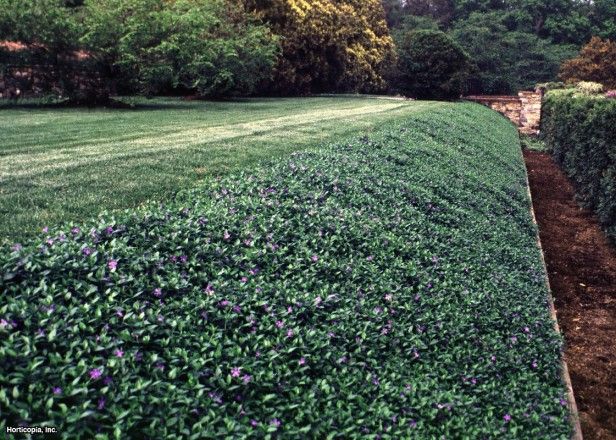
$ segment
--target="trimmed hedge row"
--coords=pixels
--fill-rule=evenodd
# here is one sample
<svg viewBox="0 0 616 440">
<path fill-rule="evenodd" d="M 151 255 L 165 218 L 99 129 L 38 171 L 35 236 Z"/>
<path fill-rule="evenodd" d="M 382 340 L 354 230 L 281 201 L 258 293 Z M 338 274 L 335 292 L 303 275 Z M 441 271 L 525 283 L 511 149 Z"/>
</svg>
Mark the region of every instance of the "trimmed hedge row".
<svg viewBox="0 0 616 440">
<path fill-rule="evenodd" d="M 606 99 L 601 96 L 578 96 L 566 91 L 554 91 L 547 94 L 543 105 L 542 128 L 542 136 L 556 161 L 573 181 L 580 202 L 585 206 L 595 211 L 601 224 L 605 227 L 610 237 L 616 241 L 616 100 Z"/>
<path fill-rule="evenodd" d="M 48 230 L 42 238 L 0 253 L 0 415 L 0 427 L 23 425 L 57 425 L 64 438 L 259 438 L 378 439 L 425 438 L 569 438 L 570 428 L 561 373 L 562 342 L 552 325 L 535 227 L 530 217 L 525 172 L 515 127 L 493 112 L 476 104 L 440 104 L 400 125 L 389 125 L 370 135 L 299 154 L 257 169 L 210 182 L 181 194 L 167 205 L 154 204 L 113 216 L 106 214 L 91 224 Z"/>
</svg>

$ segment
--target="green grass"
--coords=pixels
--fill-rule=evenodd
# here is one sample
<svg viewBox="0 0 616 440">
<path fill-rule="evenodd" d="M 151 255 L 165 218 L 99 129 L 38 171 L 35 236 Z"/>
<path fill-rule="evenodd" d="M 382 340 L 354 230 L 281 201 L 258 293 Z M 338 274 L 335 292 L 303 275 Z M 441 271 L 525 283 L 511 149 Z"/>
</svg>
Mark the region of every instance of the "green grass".
<svg viewBox="0 0 616 440">
<path fill-rule="evenodd" d="M 136 110 L 99 109 L 94 110 L 28 106 L 0 107 L 0 155 L 0 242 L 24 240 L 47 225 L 86 219 L 101 211 L 134 207 L 149 199 L 166 199 L 179 190 L 188 187 L 207 176 L 222 175 L 239 168 L 249 168 L 259 161 L 272 159 L 291 152 L 371 130 L 389 120 L 403 120 L 411 114 L 450 104 L 427 102 L 410 102 L 364 97 L 323 97 L 298 99 L 256 99 L 233 102 L 209 102 L 172 99 L 138 100 Z"/>
</svg>

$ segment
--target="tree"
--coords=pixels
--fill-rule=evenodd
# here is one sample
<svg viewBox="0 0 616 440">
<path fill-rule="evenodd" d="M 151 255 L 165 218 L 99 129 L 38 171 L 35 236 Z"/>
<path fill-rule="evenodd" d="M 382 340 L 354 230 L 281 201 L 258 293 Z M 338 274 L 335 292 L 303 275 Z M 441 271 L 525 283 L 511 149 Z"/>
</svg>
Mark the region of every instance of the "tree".
<svg viewBox="0 0 616 440">
<path fill-rule="evenodd" d="M 276 68 L 274 78 L 267 85 L 269 92 L 279 94 L 299 94 L 344 91 L 373 91 L 385 88 L 384 74 L 394 59 L 393 42 L 389 34 L 380 0 L 342 0 L 334 2 L 325 2 L 317 0 L 245 0 L 248 10 L 254 10 L 270 26 L 275 34 L 281 36 L 282 54 Z"/>
<path fill-rule="evenodd" d="M 420 30 L 407 33 L 398 44 L 398 73 L 397 87 L 405 94 L 422 99 L 451 99 L 459 97 L 463 92 L 466 80 L 472 68 L 469 57 L 461 47 L 443 32 L 431 30 Z"/>
<path fill-rule="evenodd" d="M 575 53 L 575 49 L 567 45 L 556 45 L 531 33 L 507 30 L 506 17 L 499 12 L 490 13 L 473 13 L 468 19 L 457 22 L 450 34 L 465 50 L 477 66 L 477 70 L 469 77 L 468 89 L 471 94 L 510 94 L 522 89 L 534 88 L 535 83 L 549 81 L 556 77 L 561 61 Z"/>
<path fill-rule="evenodd" d="M 406 0 L 404 3 L 404 10 L 406 14 L 424 17 L 429 17 L 433 19 L 441 25 L 446 27 L 450 23 L 454 16 L 455 12 L 455 0 Z"/>
<path fill-rule="evenodd" d="M 613 18 L 616 17 L 616 0 L 595 0 L 593 3 L 594 6 L 591 12 L 591 19 L 593 27 L 592 32 L 593 35 L 609 39 L 616 41 L 616 20 Z"/>
<path fill-rule="evenodd" d="M 593 37 L 588 44 L 583 47 L 578 57 L 569 60 L 563 63 L 560 72 L 560 77 L 564 82 L 572 83 L 582 81 L 591 81 L 603 84 L 606 88 L 616 89 L 616 42 L 611 40 Z"/>
<path fill-rule="evenodd" d="M 80 56 L 78 43 L 81 30 L 79 23 L 79 16 L 74 8 L 69 8 L 64 0 L 0 0 L 0 40 L 7 40 L 22 45 L 25 49 L 13 54 L 4 54 L 0 59 L 0 71 L 12 67 L 39 65 L 37 76 L 44 78 L 48 89 L 53 84 L 62 87 L 63 95 L 70 97 L 74 102 L 97 101 L 108 101 L 108 90 L 98 81 L 97 66 L 92 58 L 85 56 Z"/>
<path fill-rule="evenodd" d="M 0 0 L 0 38 L 23 43 L 39 54 L 37 63 L 49 66 L 53 81 L 62 85 L 64 94 L 76 103 L 96 104 L 107 103 L 114 83 L 119 82 L 147 95 L 180 88 L 209 96 L 222 96 L 253 93 L 259 82 L 268 78 L 277 59 L 278 43 L 267 27 L 260 24 L 239 6 L 224 0 L 92 0 L 68 2 L 64 0 Z M 76 85 L 76 78 L 80 72 L 80 82 Z M 84 78 L 92 80 L 84 85 Z"/>
<path fill-rule="evenodd" d="M 114 71 L 114 75 L 131 84 L 139 92 L 150 95 L 179 87 L 194 91 L 203 96 L 221 96 L 254 93 L 257 83 L 268 78 L 276 61 L 278 49 L 277 39 L 263 26 L 257 23 L 239 6 L 219 0 L 86 0 L 84 7 L 84 26 L 87 30 L 81 39 L 83 45 Z"/>
</svg>

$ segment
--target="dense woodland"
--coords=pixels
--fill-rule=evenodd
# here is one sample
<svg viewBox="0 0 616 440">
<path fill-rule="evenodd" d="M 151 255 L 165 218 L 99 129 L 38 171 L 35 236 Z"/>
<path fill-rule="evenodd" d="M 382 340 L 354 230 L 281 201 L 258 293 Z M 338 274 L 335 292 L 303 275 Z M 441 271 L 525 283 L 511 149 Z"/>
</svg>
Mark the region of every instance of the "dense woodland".
<svg viewBox="0 0 616 440">
<path fill-rule="evenodd" d="M 398 93 L 420 98 L 455 98 L 468 93 L 501 94 L 532 88 L 538 83 L 556 80 L 564 62 L 577 56 L 581 48 L 595 36 L 607 44 L 616 39 L 616 0 L 583 1 L 579 0 L 381 0 L 240 0 L 0 0 L 0 41 L 18 41 L 28 48 L 19 52 L 0 49 L 0 68 L 3 72 L 15 65 L 43 65 L 76 101 L 105 101 L 111 93 L 148 95 L 180 93 L 211 97 L 262 95 L 302 95 L 327 92 Z M 74 84 L 75 72 L 91 72 L 99 81 L 85 91 Z M 578 71 L 568 73 L 571 78 L 580 76 Z"/>
</svg>

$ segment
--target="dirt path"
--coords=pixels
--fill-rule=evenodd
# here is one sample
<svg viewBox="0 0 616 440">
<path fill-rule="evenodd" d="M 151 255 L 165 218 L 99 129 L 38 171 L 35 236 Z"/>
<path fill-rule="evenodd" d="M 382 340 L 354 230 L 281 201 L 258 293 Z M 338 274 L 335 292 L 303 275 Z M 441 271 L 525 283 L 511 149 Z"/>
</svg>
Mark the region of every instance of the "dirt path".
<svg viewBox="0 0 616 440">
<path fill-rule="evenodd" d="M 566 341 L 566 358 L 580 415 L 582 429 L 585 440 L 602 439 L 616 439 L 616 248 L 610 244 L 590 212 L 579 208 L 574 199 L 573 186 L 547 153 L 524 151 L 535 211 L 540 229 L 540 236 L 546 259 L 559 324 Z"/>
</svg>

